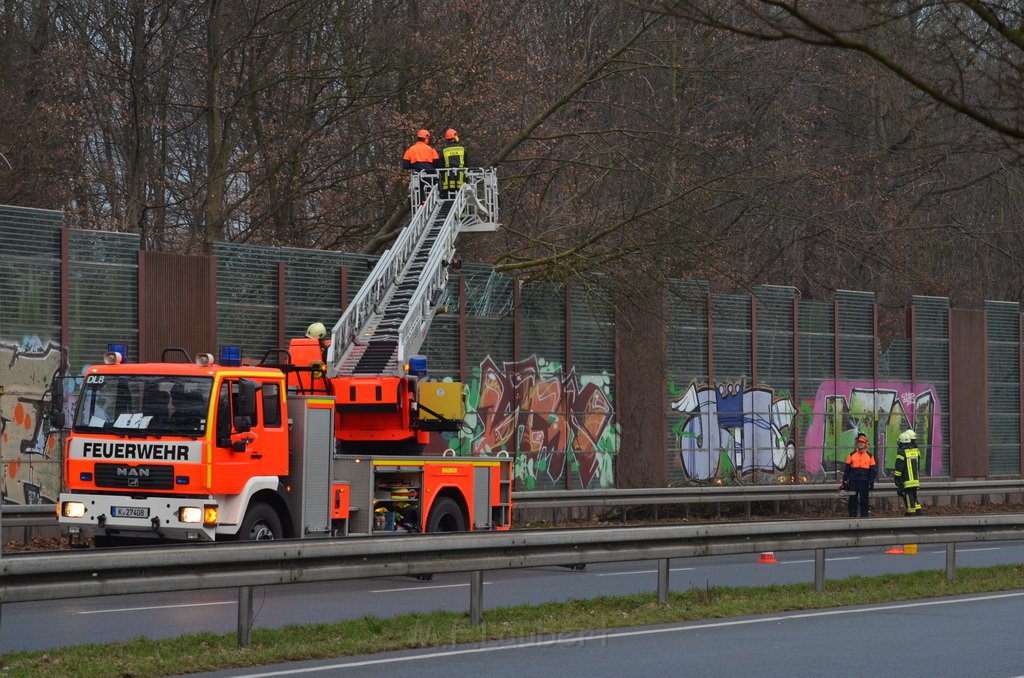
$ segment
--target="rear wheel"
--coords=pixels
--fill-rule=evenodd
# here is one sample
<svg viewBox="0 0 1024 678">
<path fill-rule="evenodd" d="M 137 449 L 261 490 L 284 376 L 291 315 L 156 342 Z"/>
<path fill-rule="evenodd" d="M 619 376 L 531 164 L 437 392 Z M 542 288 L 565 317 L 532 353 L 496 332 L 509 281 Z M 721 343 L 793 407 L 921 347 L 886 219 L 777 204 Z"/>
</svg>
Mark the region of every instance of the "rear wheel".
<svg viewBox="0 0 1024 678">
<path fill-rule="evenodd" d="M 269 505 L 258 503 L 250 507 L 246 513 L 237 536 L 239 541 L 255 541 L 280 539 L 284 536 L 279 516 Z"/>
<path fill-rule="evenodd" d="M 427 524 L 427 533 L 444 532 L 461 532 L 466 531 L 466 522 L 458 503 L 449 497 L 440 497 L 432 506 Z"/>
<path fill-rule="evenodd" d="M 431 508 L 426 531 L 430 533 L 462 532 L 466 530 L 466 522 L 458 503 L 449 497 L 441 497 L 436 500 Z M 422 581 L 429 581 L 433 579 L 433 574 L 422 574 L 415 577 Z"/>
</svg>

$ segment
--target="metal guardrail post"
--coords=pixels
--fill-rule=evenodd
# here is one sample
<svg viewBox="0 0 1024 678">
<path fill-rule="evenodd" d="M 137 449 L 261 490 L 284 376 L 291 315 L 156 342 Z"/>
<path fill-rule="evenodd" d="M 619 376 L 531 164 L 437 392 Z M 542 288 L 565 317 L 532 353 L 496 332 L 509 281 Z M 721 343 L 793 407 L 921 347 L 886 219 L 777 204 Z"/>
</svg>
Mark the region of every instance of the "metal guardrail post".
<svg viewBox="0 0 1024 678">
<path fill-rule="evenodd" d="M 472 625 L 475 626 L 482 624 L 483 590 L 483 572 L 479 570 L 470 571 L 470 620 Z"/>
<path fill-rule="evenodd" d="M 823 593 L 825 589 L 825 549 L 819 548 L 815 550 L 814 576 L 816 592 Z"/>
<path fill-rule="evenodd" d="M 660 605 L 667 605 L 668 601 L 669 585 L 669 559 L 658 559 L 658 579 L 657 602 Z"/>
<path fill-rule="evenodd" d="M 954 581 L 955 577 L 956 544 L 955 542 L 954 542 L 946 543 L 946 577 L 948 581 Z"/>
<path fill-rule="evenodd" d="M 237 633 L 239 647 L 249 647 L 251 644 L 251 633 L 253 621 L 253 609 L 252 605 L 253 593 L 251 586 L 241 586 L 238 591 L 238 628 Z"/>
</svg>

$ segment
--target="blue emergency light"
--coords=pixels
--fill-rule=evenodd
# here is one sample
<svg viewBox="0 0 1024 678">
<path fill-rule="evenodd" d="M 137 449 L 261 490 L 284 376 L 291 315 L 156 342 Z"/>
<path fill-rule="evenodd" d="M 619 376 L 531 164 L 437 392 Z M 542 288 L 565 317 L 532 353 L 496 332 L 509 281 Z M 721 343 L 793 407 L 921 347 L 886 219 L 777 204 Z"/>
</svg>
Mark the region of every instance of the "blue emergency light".
<svg viewBox="0 0 1024 678">
<path fill-rule="evenodd" d="M 127 344 L 120 344 L 110 343 L 107 347 L 107 352 L 115 352 L 120 354 L 123 360 L 126 360 L 128 356 L 127 351 Z"/>
<path fill-rule="evenodd" d="M 408 374 L 411 376 L 427 376 L 427 360 L 426 356 L 420 355 L 411 356 L 408 361 Z"/>
<path fill-rule="evenodd" d="M 233 346 L 222 346 L 220 349 L 220 364 L 224 366 L 241 366 L 241 348 Z"/>
</svg>

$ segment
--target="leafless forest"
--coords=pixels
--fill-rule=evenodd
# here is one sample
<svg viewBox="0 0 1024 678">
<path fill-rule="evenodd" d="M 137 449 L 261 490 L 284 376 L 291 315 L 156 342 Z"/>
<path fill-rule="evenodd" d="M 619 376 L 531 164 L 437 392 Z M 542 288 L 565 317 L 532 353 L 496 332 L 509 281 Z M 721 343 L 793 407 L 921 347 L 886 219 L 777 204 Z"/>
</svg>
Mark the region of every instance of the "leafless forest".
<svg viewBox="0 0 1024 678">
<path fill-rule="evenodd" d="M 901 308 L 911 294 L 948 296 L 957 307 L 976 307 L 983 299 L 1021 300 L 1024 202 L 1024 1 L 782 0 L 520 0 L 1 0 L 0 22 L 0 203 L 64 210 L 70 226 L 139 233 L 145 249 L 205 253 L 217 240 L 369 252 L 380 251 L 406 219 L 401 155 L 422 126 L 439 138 L 447 127 L 458 128 L 474 165 L 499 166 L 503 230 L 466 238 L 464 257 L 489 262 L 519 276 L 638 290 L 672 276 L 709 280 L 719 292 L 764 283 L 796 286 L 805 297 L 828 299 L 834 289 L 872 290 L 883 307 Z"/>
</svg>

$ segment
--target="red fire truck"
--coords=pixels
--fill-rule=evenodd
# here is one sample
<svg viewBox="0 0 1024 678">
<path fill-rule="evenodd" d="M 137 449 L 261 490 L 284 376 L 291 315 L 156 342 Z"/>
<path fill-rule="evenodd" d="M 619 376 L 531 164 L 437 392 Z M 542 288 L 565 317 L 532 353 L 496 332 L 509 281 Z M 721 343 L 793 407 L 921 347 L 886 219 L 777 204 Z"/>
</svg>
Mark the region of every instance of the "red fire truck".
<svg viewBox="0 0 1024 678">
<path fill-rule="evenodd" d="M 464 408 L 461 383 L 426 379 L 426 358 L 417 354 L 453 268 L 455 238 L 460 232 L 492 230 L 497 227 L 497 187 L 494 169 L 467 171 L 464 186 L 450 198 L 412 181 L 413 219 L 381 258 L 330 334 L 319 322 L 311 325 L 306 338 L 292 340 L 287 350 L 271 351 L 257 363 L 242 360 L 240 350 L 225 346 L 218 358 L 206 353 L 191 357 L 182 349 L 166 349 L 160 362 L 127 364 L 123 349 L 107 351 L 103 363 L 88 368 L 68 434 L 64 462 L 65 491 L 58 498 L 58 518 L 73 544 L 84 545 L 91 536 L 97 545 L 156 540 L 201 541 L 508 529 L 511 522 L 512 461 L 507 456 L 479 457 L 434 456 L 421 453 L 433 433 L 460 428 Z"/>
</svg>

